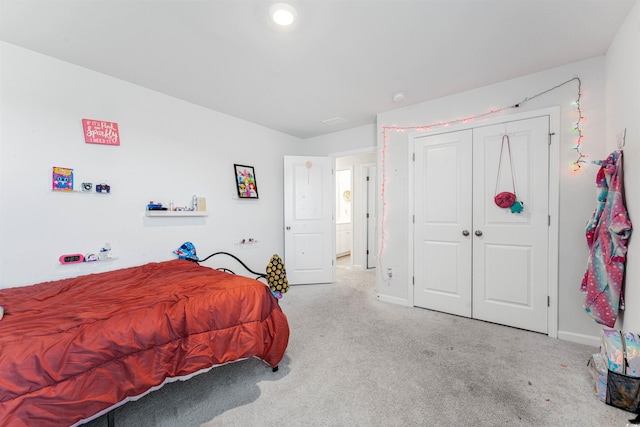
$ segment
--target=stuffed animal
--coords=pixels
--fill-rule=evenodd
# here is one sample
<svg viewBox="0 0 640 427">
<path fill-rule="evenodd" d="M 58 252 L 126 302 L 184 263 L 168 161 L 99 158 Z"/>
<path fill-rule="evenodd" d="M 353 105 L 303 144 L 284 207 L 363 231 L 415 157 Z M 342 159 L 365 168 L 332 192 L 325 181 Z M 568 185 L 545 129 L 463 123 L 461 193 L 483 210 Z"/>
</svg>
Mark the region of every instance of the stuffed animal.
<svg viewBox="0 0 640 427">
<path fill-rule="evenodd" d="M 177 258 L 182 259 L 194 261 L 199 261 L 196 251 L 195 246 L 190 242 L 185 242 L 177 249 L 172 252 L 179 257 Z"/>
</svg>

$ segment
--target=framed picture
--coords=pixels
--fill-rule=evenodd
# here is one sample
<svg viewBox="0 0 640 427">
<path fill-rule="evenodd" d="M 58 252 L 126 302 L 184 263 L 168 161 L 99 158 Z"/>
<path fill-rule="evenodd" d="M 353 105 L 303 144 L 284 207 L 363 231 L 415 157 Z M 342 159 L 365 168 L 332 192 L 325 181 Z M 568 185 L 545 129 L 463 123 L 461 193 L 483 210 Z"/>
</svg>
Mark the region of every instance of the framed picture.
<svg viewBox="0 0 640 427">
<path fill-rule="evenodd" d="M 235 164 L 234 165 L 237 193 L 239 198 L 258 199 L 258 192 L 254 168 L 250 166 Z"/>
</svg>

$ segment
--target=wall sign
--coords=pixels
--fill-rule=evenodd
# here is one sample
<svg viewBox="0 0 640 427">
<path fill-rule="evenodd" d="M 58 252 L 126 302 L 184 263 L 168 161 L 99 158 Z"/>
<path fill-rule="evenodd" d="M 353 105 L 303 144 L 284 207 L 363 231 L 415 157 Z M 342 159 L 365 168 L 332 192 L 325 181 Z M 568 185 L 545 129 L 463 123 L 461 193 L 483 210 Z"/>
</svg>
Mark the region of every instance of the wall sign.
<svg viewBox="0 0 640 427">
<path fill-rule="evenodd" d="M 118 127 L 118 123 L 87 119 L 82 119 L 85 139 L 85 143 L 120 146 L 120 141 Z"/>
</svg>

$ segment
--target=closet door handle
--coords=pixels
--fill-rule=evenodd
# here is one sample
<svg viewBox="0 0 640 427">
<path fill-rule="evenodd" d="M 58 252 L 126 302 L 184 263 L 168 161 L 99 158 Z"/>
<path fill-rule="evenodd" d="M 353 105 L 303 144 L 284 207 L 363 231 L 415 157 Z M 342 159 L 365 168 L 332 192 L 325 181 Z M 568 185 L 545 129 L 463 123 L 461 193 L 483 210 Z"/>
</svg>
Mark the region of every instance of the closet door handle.
<svg viewBox="0 0 640 427">
<path fill-rule="evenodd" d="M 483 232 L 480 230 L 476 230 L 474 233 L 475 235 L 479 237 L 483 235 Z"/>
<path fill-rule="evenodd" d="M 462 233 L 463 236 L 469 236 L 470 233 L 469 230 L 463 230 Z"/>
</svg>

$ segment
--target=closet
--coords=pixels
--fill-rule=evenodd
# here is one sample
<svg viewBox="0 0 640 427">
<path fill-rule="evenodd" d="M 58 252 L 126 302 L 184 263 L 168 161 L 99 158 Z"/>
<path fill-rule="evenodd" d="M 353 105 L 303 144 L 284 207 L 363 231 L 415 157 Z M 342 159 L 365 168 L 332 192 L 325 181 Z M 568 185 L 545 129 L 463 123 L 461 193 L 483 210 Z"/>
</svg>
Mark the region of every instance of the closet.
<svg viewBox="0 0 640 427">
<path fill-rule="evenodd" d="M 413 261 L 414 269 L 413 292 L 414 305 L 421 307 L 544 333 L 548 332 L 549 239 L 549 115 L 487 126 L 414 138 L 414 212 Z M 514 192 L 524 208 L 521 213 L 499 207 L 494 200 L 495 194 L 504 191 Z"/>
</svg>

